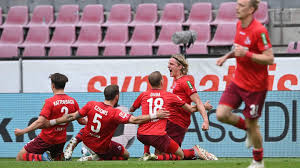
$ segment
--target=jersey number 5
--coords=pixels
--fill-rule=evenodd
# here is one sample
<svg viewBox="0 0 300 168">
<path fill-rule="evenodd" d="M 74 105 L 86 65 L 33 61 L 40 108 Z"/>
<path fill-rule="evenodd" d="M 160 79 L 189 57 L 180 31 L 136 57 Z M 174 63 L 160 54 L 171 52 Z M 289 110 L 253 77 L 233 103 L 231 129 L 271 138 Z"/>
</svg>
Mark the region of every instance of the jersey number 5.
<svg viewBox="0 0 300 168">
<path fill-rule="evenodd" d="M 91 130 L 96 133 L 99 133 L 101 126 L 101 122 L 98 120 L 103 118 L 102 117 L 100 114 L 96 113 L 95 114 L 93 119 L 93 123 L 96 123 L 97 124 L 96 129 L 94 125 L 91 126 Z"/>
</svg>

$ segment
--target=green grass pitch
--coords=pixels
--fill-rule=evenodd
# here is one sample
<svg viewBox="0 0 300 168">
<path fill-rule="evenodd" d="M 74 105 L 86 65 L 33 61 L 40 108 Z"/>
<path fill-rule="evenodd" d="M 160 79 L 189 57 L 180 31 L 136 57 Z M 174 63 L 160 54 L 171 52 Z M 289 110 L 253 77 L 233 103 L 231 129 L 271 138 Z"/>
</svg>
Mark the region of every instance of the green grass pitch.
<svg viewBox="0 0 300 168">
<path fill-rule="evenodd" d="M 18 162 L 11 158 L 0 158 L 0 168 L 83 168 L 81 167 L 88 168 L 247 168 L 251 161 L 251 158 L 221 158 L 217 161 L 188 160 L 180 161 L 152 161 L 144 162 L 140 161 L 136 158 L 131 158 L 127 161 L 99 161 L 81 162 L 77 162 L 75 158 L 73 161 L 67 162 L 32 162 Z M 265 158 L 265 168 L 300 168 L 300 158 Z"/>
</svg>

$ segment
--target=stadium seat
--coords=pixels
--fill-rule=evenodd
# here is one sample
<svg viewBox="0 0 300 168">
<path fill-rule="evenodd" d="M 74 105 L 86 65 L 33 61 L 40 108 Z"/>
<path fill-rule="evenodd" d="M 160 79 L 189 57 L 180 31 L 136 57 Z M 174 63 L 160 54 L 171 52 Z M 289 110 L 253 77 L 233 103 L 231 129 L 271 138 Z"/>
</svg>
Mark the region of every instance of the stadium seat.
<svg viewBox="0 0 300 168">
<path fill-rule="evenodd" d="M 152 44 L 154 45 L 152 46 L 158 46 L 162 44 L 173 44 L 173 43 L 171 39 L 173 34 L 178 31 L 182 31 L 182 29 L 181 24 L 166 24 L 168 25 L 163 25 L 158 38 L 156 42 Z"/>
<path fill-rule="evenodd" d="M 28 46 L 27 46 L 24 48 L 23 57 L 34 56 L 45 56 L 45 50 L 44 46 L 40 45 L 30 45 Z"/>
<path fill-rule="evenodd" d="M 210 23 L 212 20 L 212 4 L 210 3 L 206 3 L 201 2 L 197 3 L 194 3 L 192 6 L 189 17 L 187 21 L 183 23 L 183 25 L 187 25 L 203 23 Z"/>
<path fill-rule="evenodd" d="M 50 46 L 59 44 L 72 45 L 75 40 L 75 26 L 57 26 L 54 31 L 53 37 L 52 38 L 49 44 L 45 45 L 47 46 Z"/>
<path fill-rule="evenodd" d="M 101 27 L 100 25 L 83 25 L 80 30 L 80 32 L 77 41 L 71 46 L 76 46 L 90 44 L 97 45 L 101 42 L 102 38 L 102 34 Z"/>
<path fill-rule="evenodd" d="M 23 41 L 23 36 L 24 36 L 23 32 L 23 28 L 20 26 L 13 26 L 15 27 L 7 26 L 9 27 L 4 27 L 4 29 L 1 36 L 0 41 L 0 45 L 6 45 L 11 44 L 18 45 L 22 43 Z"/>
<path fill-rule="evenodd" d="M 125 45 L 121 44 L 109 44 L 111 45 L 106 45 L 103 53 L 103 56 L 126 56 L 126 50 Z"/>
<path fill-rule="evenodd" d="M 157 55 L 169 55 L 176 54 L 180 53 L 180 49 L 178 45 L 172 44 L 163 44 L 159 46 L 158 49 L 156 56 Z"/>
<path fill-rule="evenodd" d="M 169 3 L 167 4 L 166 4 L 162 14 L 162 16 L 160 20 L 156 25 L 160 26 L 165 24 L 172 23 L 178 23 L 182 24 L 183 21 L 184 23 L 184 4 L 182 3 Z"/>
<path fill-rule="evenodd" d="M 78 23 L 79 19 L 79 6 L 77 5 L 62 5 L 59 10 L 59 12 L 56 20 L 51 26 L 51 27 L 55 27 L 61 25 L 74 25 L 74 26 Z"/>
<path fill-rule="evenodd" d="M 147 55 L 149 56 L 153 55 L 152 52 L 152 45 L 146 44 L 138 44 L 131 46 L 131 49 L 129 55 L 132 56 L 143 56 Z"/>
<path fill-rule="evenodd" d="M 36 26 L 30 27 L 29 31 L 28 32 L 27 36 L 24 42 L 18 46 L 38 45 L 36 44 L 43 46 L 49 42 L 49 30 L 47 26 L 45 26 L 39 25 L 41 26 Z"/>
<path fill-rule="evenodd" d="M 126 25 L 110 25 L 107 30 L 105 37 L 102 43 L 100 43 L 100 46 L 104 46 L 112 44 L 121 44 L 125 45 L 125 44 L 128 40 L 128 26 Z"/>
<path fill-rule="evenodd" d="M 295 41 L 297 42 L 289 42 L 287 50 L 287 53 L 300 53 L 300 41 Z"/>
<path fill-rule="evenodd" d="M 44 25 L 48 26 L 52 24 L 54 20 L 54 11 L 53 6 L 49 5 L 39 5 L 35 7 L 33 12 L 32 15 L 31 20 L 28 25 L 25 26 L 28 27 Z"/>
<path fill-rule="evenodd" d="M 109 16 L 107 20 L 102 26 L 104 26 L 106 27 L 110 25 L 117 24 L 127 25 L 131 20 L 131 8 L 130 4 L 116 4 L 114 5 L 113 5 L 110 11 L 110 12 Z"/>
<path fill-rule="evenodd" d="M 211 25 L 215 25 L 227 23 L 235 24 L 237 21 L 238 20 L 236 16 L 236 2 L 222 2 L 218 10 L 218 13 L 215 20 L 211 23 Z"/>
<path fill-rule="evenodd" d="M 48 56 L 71 56 L 71 47 L 68 45 L 53 45 L 55 46 L 51 46 Z"/>
<path fill-rule="evenodd" d="M 128 25 L 130 26 L 134 26 L 142 24 L 155 24 L 157 21 L 157 4 L 151 3 L 146 3 L 144 4 L 139 4 L 136 10 L 136 12 L 135 19 Z"/>
<path fill-rule="evenodd" d="M 189 29 L 189 30 L 193 30 L 197 32 L 197 38 L 195 42 L 196 43 L 206 43 L 210 41 L 211 39 L 211 35 L 210 26 L 207 22 L 206 24 L 192 24 Z"/>
<path fill-rule="evenodd" d="M 212 41 L 208 43 L 208 46 L 231 46 L 233 44 L 236 31 L 236 24 L 219 24 L 217 27 L 214 37 Z"/>
<path fill-rule="evenodd" d="M 99 25 L 103 23 L 104 21 L 104 14 L 103 5 L 97 4 L 90 4 L 92 5 L 87 5 L 84 7 L 82 16 L 80 20 L 77 25 L 78 26 L 86 25 L 91 24 L 95 25 L 93 24 Z"/>
<path fill-rule="evenodd" d="M 0 27 L 13 26 L 25 26 L 28 22 L 28 7 L 26 6 L 11 6 L 7 14 L 6 20 L 5 23 Z"/>
<path fill-rule="evenodd" d="M 194 44 L 189 47 L 191 48 L 187 48 L 186 51 L 187 54 L 208 54 L 207 44 L 205 43 L 194 43 Z"/>
<path fill-rule="evenodd" d="M 268 8 L 268 3 L 265 1 L 261 1 L 259 4 L 259 8 L 257 10 L 254 14 L 254 16 L 257 20 L 263 24 L 267 24 L 269 23 Z"/>
<path fill-rule="evenodd" d="M 152 44 L 155 40 L 155 26 L 153 25 L 136 25 L 134 30 L 130 41 L 125 45 L 130 46 L 131 46 L 139 44 Z"/>
<path fill-rule="evenodd" d="M 0 6 L 0 25 L 2 25 L 2 8 Z"/>
<path fill-rule="evenodd" d="M 18 49 L 17 45 L 0 45 L 0 58 L 7 58 L 14 57 L 18 56 Z"/>
<path fill-rule="evenodd" d="M 96 56 L 100 55 L 98 53 L 98 46 L 96 45 L 81 45 L 79 46 L 78 46 L 76 54 L 76 56 Z"/>
</svg>

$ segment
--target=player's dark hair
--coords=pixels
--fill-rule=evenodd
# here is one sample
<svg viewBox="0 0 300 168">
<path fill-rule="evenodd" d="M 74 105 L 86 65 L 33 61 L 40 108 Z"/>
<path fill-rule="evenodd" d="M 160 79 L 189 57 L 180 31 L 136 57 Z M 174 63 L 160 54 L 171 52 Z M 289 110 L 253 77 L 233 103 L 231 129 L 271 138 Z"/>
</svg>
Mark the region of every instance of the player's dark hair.
<svg viewBox="0 0 300 168">
<path fill-rule="evenodd" d="M 118 94 L 119 96 L 119 86 L 117 85 L 111 85 L 107 86 L 104 90 L 104 92 L 105 100 L 109 100 L 107 101 L 113 100 Z"/>
<path fill-rule="evenodd" d="M 51 79 L 51 83 L 54 84 L 55 89 L 63 89 L 65 88 L 65 84 L 68 82 L 68 78 L 64 75 L 59 73 L 53 73 L 55 74 L 50 74 L 49 78 Z"/>
<path fill-rule="evenodd" d="M 155 71 L 153 72 L 148 76 L 148 80 L 151 86 L 154 87 L 159 87 L 162 79 L 162 76 L 160 72 L 159 71 Z"/>
</svg>

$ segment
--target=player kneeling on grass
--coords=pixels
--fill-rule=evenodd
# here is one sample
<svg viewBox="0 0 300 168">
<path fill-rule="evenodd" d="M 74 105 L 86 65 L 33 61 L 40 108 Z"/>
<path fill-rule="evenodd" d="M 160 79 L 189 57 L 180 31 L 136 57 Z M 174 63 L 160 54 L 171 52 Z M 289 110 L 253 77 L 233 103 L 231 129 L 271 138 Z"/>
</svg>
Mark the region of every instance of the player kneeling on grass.
<svg viewBox="0 0 300 168">
<path fill-rule="evenodd" d="M 150 85 L 153 88 L 145 92 L 141 93 L 135 101 L 130 109 L 130 112 L 133 112 L 142 105 L 142 114 L 145 115 L 155 116 L 158 109 L 164 108 L 168 110 L 172 113 L 172 111 L 176 111 L 177 108 L 181 107 L 185 110 L 191 112 L 196 112 L 197 108 L 186 103 L 180 98 L 176 95 L 166 91 L 162 90 L 163 82 L 162 76 L 159 71 L 155 71 L 150 74 L 148 78 Z M 173 139 L 168 136 L 166 131 L 167 119 L 156 119 L 151 116 L 152 120 L 146 123 L 139 125 L 137 137 L 144 145 L 152 146 L 165 154 L 158 154 L 156 155 L 152 154 L 144 155 L 143 160 L 180 160 L 184 158 L 184 152 L 180 147 Z M 205 152 L 201 152 L 201 158 L 208 160 Z"/>
<path fill-rule="evenodd" d="M 64 88 L 67 81 L 68 83 L 68 78 L 62 74 L 56 73 L 51 75 L 50 76 L 51 82 L 51 86 L 54 96 L 46 100 L 41 112 L 39 118 L 31 124 L 31 125 L 24 129 L 15 128 L 15 135 L 19 136 L 31 131 L 41 128 L 43 128 L 40 134 L 35 138 L 24 146 L 18 154 L 16 158 L 17 161 L 49 161 L 53 159 L 56 160 L 62 160 L 63 154 L 63 148 L 66 141 L 66 129 L 69 124 L 63 124 L 52 126 L 49 125 L 49 120 L 61 117 L 65 113 L 73 113 L 79 110 L 79 106 L 75 99 L 69 96 L 64 93 Z M 84 120 L 77 120 L 81 124 L 86 124 Z"/>
<path fill-rule="evenodd" d="M 157 115 L 143 115 L 136 117 L 125 113 L 119 109 L 113 107 L 118 103 L 119 97 L 119 87 L 116 85 L 110 85 L 105 88 L 104 93 L 105 98 L 104 102 L 100 102 L 90 101 L 78 112 L 71 114 L 65 115 L 62 117 L 55 120 L 57 124 L 68 122 L 80 118 L 87 116 L 88 117 L 88 121 L 87 125 L 83 128 L 82 133 L 82 140 L 85 145 L 97 154 L 85 158 L 81 158 L 82 161 L 89 160 L 127 160 L 129 157 L 129 153 L 124 147 L 124 146 L 111 140 L 114 133 L 119 124 L 131 123 L 136 124 L 141 124 L 149 121 L 152 119 L 160 119 L 165 118 L 169 116 L 169 112 L 163 109 L 158 110 Z"/>
</svg>

